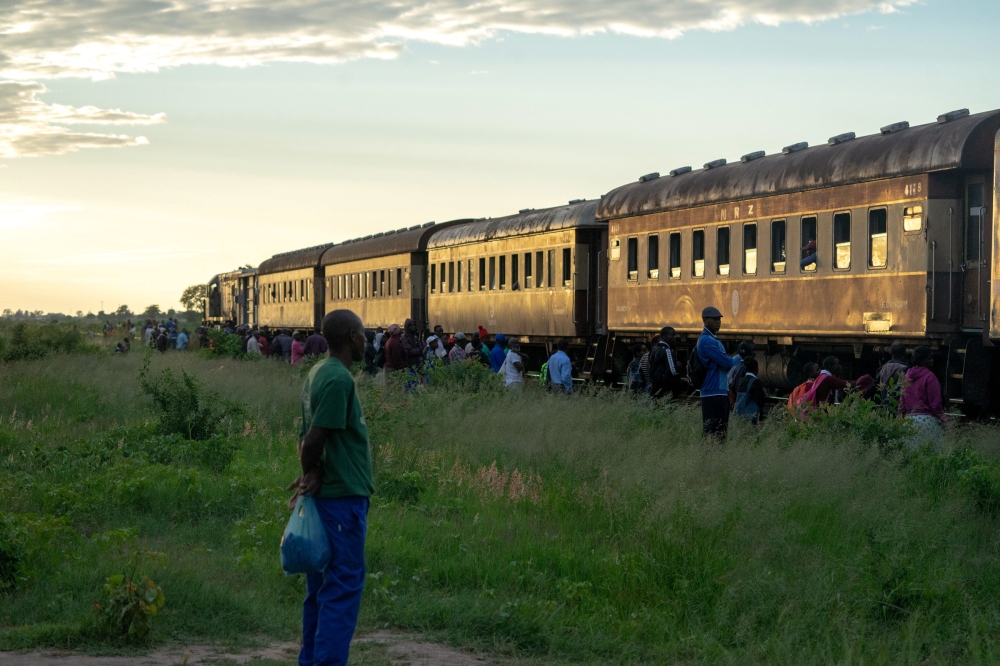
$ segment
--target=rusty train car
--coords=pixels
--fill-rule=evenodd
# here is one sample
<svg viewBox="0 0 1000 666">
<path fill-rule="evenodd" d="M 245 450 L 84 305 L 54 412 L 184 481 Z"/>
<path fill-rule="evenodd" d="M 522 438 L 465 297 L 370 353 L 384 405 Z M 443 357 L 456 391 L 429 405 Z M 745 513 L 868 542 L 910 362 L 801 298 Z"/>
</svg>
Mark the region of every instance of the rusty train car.
<svg viewBox="0 0 1000 666">
<path fill-rule="evenodd" d="M 421 325 L 441 324 L 447 332 L 473 332 L 478 325 L 523 338 L 541 356 L 559 337 L 572 340 L 580 376 L 615 384 L 627 360 L 628 346 L 670 324 L 680 332 L 681 344 L 690 348 L 701 329 L 700 310 L 711 303 L 725 312 L 723 340 L 755 340 L 765 384 L 786 389 L 800 381 L 802 364 L 835 352 L 853 375 L 874 371 L 893 340 L 929 345 L 939 353 L 937 368 L 950 401 L 973 411 L 996 407 L 1000 393 L 999 355 L 990 340 L 1000 340 L 1000 271 L 991 259 L 1000 246 L 993 222 L 1000 176 L 1000 111 L 972 114 L 962 110 L 941 115 L 936 122 L 917 126 L 896 122 L 872 136 L 836 135 L 823 145 L 791 144 L 779 154 L 748 153 L 736 164 L 717 159 L 696 170 L 684 166 L 663 177 L 652 173 L 596 199 L 494 219 L 463 220 L 402 230 L 277 256 L 260 264 L 255 277 L 257 324 L 311 329 L 330 308 L 348 307 L 372 327 L 414 318 Z"/>
<path fill-rule="evenodd" d="M 971 115 L 965 110 L 942 115 L 935 123 L 911 127 L 904 122 L 883 127 L 880 134 L 858 138 L 852 133 L 834 136 L 823 146 L 790 145 L 779 154 L 750 153 L 735 164 L 716 159 L 695 172 L 685 166 L 662 178 L 653 174 L 603 196 L 596 218 L 609 224 L 609 327 L 620 344 L 648 335 L 665 324 L 673 325 L 691 344 L 701 329 L 700 310 L 711 303 L 725 313 L 722 339 L 752 339 L 757 343 L 762 379 L 773 387 L 790 388 L 801 381 L 801 363 L 836 352 L 854 376 L 873 371 L 892 340 L 928 345 L 939 351 L 947 393 L 952 402 L 985 409 L 994 357 L 989 350 L 990 264 L 993 248 L 994 144 L 1000 125 L 1000 111 Z M 612 344 L 609 356 L 623 353 Z"/>
</svg>

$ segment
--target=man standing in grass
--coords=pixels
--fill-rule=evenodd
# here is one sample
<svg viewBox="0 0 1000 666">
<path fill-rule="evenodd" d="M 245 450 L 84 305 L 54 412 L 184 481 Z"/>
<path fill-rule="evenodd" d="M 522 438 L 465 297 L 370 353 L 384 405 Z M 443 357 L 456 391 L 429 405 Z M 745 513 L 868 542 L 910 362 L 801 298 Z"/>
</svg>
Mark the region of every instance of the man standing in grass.
<svg viewBox="0 0 1000 666">
<path fill-rule="evenodd" d="M 709 306 L 704 309 L 702 315 L 704 328 L 697 342 L 695 351 L 706 372 L 700 391 L 703 419 L 703 434 L 723 439 L 727 436 L 730 408 L 727 380 L 727 373 L 735 364 L 739 358 L 728 356 L 722 343 L 716 335 L 721 328 L 722 313 L 715 307 Z"/>
<path fill-rule="evenodd" d="M 303 643 L 299 658 L 300 666 L 347 665 L 350 643 L 356 626 L 365 575 L 364 549 L 369 499 L 373 491 L 371 454 L 366 424 L 350 368 L 352 363 L 363 360 L 366 341 L 363 322 L 350 310 L 337 310 L 325 315 L 321 329 L 329 348 L 329 355 L 311 368 L 302 393 L 302 426 L 299 445 L 302 475 L 288 487 L 295 490 L 292 506 L 300 493 L 313 496 L 330 540 L 333 556 L 325 572 L 307 575 L 307 594 L 303 607 Z"/>
</svg>

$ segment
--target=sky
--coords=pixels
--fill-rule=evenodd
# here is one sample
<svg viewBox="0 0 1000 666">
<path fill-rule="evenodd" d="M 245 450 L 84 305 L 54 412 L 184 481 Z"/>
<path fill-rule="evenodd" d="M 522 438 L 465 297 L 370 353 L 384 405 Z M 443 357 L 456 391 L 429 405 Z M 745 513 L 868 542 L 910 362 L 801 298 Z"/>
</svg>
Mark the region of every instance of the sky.
<svg viewBox="0 0 1000 666">
<path fill-rule="evenodd" d="M 6 0 L 0 8 L 0 309 L 74 313 L 177 306 L 183 288 L 277 253 L 435 220 L 504 215 L 601 195 L 644 174 L 764 150 L 769 154 L 799 140 L 815 144 L 846 131 L 869 135 L 890 122 L 930 123 L 940 113 L 965 107 L 975 112 L 999 108 L 1000 3 L 990 0 L 345 0 Z"/>
</svg>

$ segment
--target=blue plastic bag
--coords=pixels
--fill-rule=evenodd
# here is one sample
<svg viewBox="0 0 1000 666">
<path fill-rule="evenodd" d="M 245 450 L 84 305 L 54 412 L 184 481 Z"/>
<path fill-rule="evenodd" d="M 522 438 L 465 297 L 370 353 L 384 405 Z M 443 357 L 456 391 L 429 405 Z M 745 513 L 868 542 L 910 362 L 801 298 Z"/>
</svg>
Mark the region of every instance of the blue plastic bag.
<svg viewBox="0 0 1000 666">
<path fill-rule="evenodd" d="M 332 551 L 329 538 L 313 498 L 307 495 L 300 495 L 298 499 L 281 541 L 280 552 L 281 565 L 286 575 L 318 573 L 324 572 L 332 557 Z"/>
</svg>

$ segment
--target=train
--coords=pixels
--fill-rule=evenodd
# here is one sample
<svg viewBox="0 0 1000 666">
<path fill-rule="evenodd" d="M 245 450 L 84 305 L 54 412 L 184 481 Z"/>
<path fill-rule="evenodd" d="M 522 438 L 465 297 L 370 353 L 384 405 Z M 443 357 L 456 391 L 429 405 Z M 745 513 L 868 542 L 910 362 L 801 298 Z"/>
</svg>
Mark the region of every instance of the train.
<svg viewBox="0 0 1000 666">
<path fill-rule="evenodd" d="M 1000 176 L 1000 109 L 973 114 L 963 109 L 942 114 L 928 124 L 890 123 L 874 135 L 836 134 L 824 144 L 791 143 L 779 153 L 749 152 L 736 163 L 717 158 L 696 169 L 683 165 L 663 176 L 652 172 L 596 198 L 495 218 L 471 218 L 418 225 L 273 256 L 256 267 L 216 275 L 208 284 L 205 323 L 314 330 L 326 312 L 343 307 L 356 311 L 370 328 L 415 319 L 421 331 L 435 323 L 448 332 L 486 330 L 520 338 L 530 366 L 540 365 L 559 339 L 569 340 L 576 374 L 585 381 L 619 383 L 635 342 L 646 341 L 666 325 L 676 328 L 681 353 L 690 350 L 701 331 L 701 308 L 711 304 L 724 312 L 723 341 L 753 340 L 765 385 L 784 391 L 802 382 L 802 365 L 835 353 L 850 374 L 874 373 L 894 340 L 933 348 L 947 401 L 969 413 L 1000 413 L 1000 270 L 991 259 L 1000 249 L 995 197 Z"/>
</svg>

